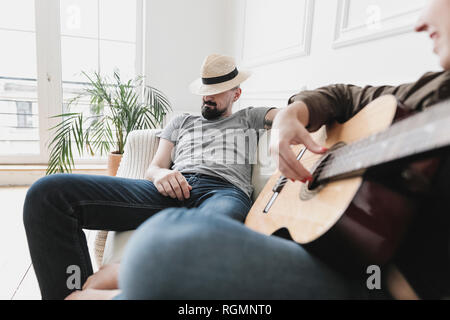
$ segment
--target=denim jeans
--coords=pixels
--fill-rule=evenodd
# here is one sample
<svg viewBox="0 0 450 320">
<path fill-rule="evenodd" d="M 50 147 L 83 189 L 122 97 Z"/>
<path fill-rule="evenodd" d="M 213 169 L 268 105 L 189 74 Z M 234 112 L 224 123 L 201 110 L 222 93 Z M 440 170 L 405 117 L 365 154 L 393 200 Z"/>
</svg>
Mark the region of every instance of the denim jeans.
<svg viewBox="0 0 450 320">
<path fill-rule="evenodd" d="M 42 178 L 33 184 L 28 191 L 24 205 L 23 219 L 32 261 L 39 284 L 43 299 L 63 299 L 75 289 L 68 289 L 67 280 L 72 273 L 68 271 L 68 267 L 77 266 L 81 272 L 80 285 L 93 273 L 92 266 L 83 229 L 120 231 L 133 230 L 150 217 L 163 209 L 172 207 L 199 208 L 208 215 L 223 216 L 230 220 L 244 221 L 252 202 L 241 189 L 221 179 L 201 174 L 184 174 L 191 187 L 190 198 L 182 201 L 161 195 L 151 181 L 92 175 L 57 174 Z"/>
<path fill-rule="evenodd" d="M 367 287 L 365 278 L 345 276 L 314 257 L 296 243 L 276 236 L 267 236 L 251 230 L 241 223 L 220 215 L 209 214 L 201 208 L 188 209 L 182 208 L 170 208 L 162 211 L 141 225 L 131 238 L 125 250 L 119 273 L 119 286 L 122 291 L 115 299 L 307 299 L 388 299 L 383 290 L 370 291 Z"/>
</svg>

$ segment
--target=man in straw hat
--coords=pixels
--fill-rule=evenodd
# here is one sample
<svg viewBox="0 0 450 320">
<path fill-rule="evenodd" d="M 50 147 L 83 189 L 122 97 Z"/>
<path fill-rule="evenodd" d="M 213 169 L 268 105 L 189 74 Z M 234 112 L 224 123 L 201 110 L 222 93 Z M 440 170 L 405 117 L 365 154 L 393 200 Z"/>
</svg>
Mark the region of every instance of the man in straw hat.
<svg viewBox="0 0 450 320">
<path fill-rule="evenodd" d="M 429 202 L 412 226 L 410 235 L 395 258 L 395 263 L 401 272 L 386 273 L 383 265 L 381 269 L 381 289 L 367 287 L 370 274 L 363 269 L 360 274 L 345 275 L 320 261 L 294 242 L 274 236 L 267 236 L 253 231 L 237 221 L 213 213 L 220 209 L 218 204 L 209 215 L 200 209 L 170 208 L 143 223 L 129 243 L 120 267 L 119 284 L 122 293 L 115 298 L 124 299 L 311 299 L 384 298 L 391 297 L 406 299 L 427 298 L 437 299 L 450 297 L 450 240 L 450 206 L 448 200 L 450 185 L 450 158 L 447 154 L 442 160 L 440 170 L 433 181 Z M 278 113 L 273 124 L 273 130 L 279 130 L 278 138 L 271 142 L 276 157 L 280 156 L 279 169 L 288 178 L 304 181 L 311 176 L 296 159 L 289 145 L 304 143 L 310 150 L 321 152 L 321 148 L 312 142 L 309 132 L 332 120 L 345 121 L 378 96 L 385 94 L 394 94 L 405 105 L 413 109 L 420 110 L 450 97 L 450 0 L 430 0 L 427 8 L 416 27 L 416 31 L 427 31 L 434 42 L 434 47 L 444 71 L 427 73 L 416 82 L 398 86 L 368 87 L 363 88 L 349 85 L 333 85 L 297 94 L 290 99 L 290 105 Z M 117 265 L 109 268 L 88 280 L 87 289 L 77 297 L 85 298 L 105 296 L 108 288 L 106 279 L 114 278 L 117 286 Z M 203 99 L 207 113 L 217 115 L 229 115 L 227 107 L 241 92 L 231 86 L 221 99 L 207 96 Z M 196 92 L 201 93 L 211 84 L 197 82 L 193 87 Z M 217 102 L 216 106 L 205 103 L 209 101 Z M 222 81 L 219 74 L 210 74 Z M 414 233 L 422 236 L 414 238 Z M 271 120 L 268 112 L 266 118 Z"/>
<path fill-rule="evenodd" d="M 27 194 L 24 207 L 24 222 L 32 260 L 43 299 L 62 299 L 80 287 L 75 285 L 67 286 L 68 270 L 78 270 L 80 275 L 78 283 L 83 284 L 93 272 L 86 242 L 82 229 L 93 229 L 122 231 L 135 229 L 145 220 L 163 209 L 174 207 L 199 208 L 207 215 L 219 215 L 243 223 L 252 203 L 251 165 L 256 161 L 254 157 L 260 131 L 270 128 L 278 109 L 268 107 L 248 108 L 232 113 L 232 107 L 241 95 L 240 84 L 250 76 L 249 72 L 238 70 L 232 57 L 213 54 L 206 58 L 201 68 L 201 77 L 190 86 L 192 92 L 202 97 L 201 116 L 185 114 L 174 117 L 160 134 L 160 142 L 156 153 L 146 173 L 145 179 L 138 180 L 104 176 L 56 174 L 42 178 L 32 185 Z"/>
<path fill-rule="evenodd" d="M 242 90 L 239 85 L 250 76 L 249 72 L 237 69 L 233 58 L 217 54 L 212 54 L 205 58 L 201 68 L 201 77 L 190 85 L 191 92 L 202 97 L 201 110 L 201 116 L 195 116 L 188 114 L 183 114 L 176 117 L 167 125 L 160 135 L 161 139 L 157 152 L 147 172 L 147 178 L 153 181 L 160 194 L 182 201 L 189 198 L 193 192 L 194 197 L 201 197 L 202 201 L 214 195 L 223 200 L 222 193 L 226 191 L 223 187 L 206 190 L 205 194 L 198 194 L 193 190 L 189 179 L 193 180 L 192 175 L 202 177 L 215 178 L 232 185 L 237 193 L 244 193 L 242 199 L 238 201 L 235 197 L 226 197 L 226 203 L 220 207 L 221 213 L 240 221 L 244 220 L 250 205 L 249 200 L 253 191 L 251 183 L 251 164 L 256 162 L 255 155 L 257 143 L 261 130 L 270 128 L 278 109 L 266 107 L 255 108 L 251 107 L 232 113 L 233 104 L 240 98 Z M 211 202 L 201 203 L 202 208 Z M 172 167 L 168 169 L 172 162 Z"/>
</svg>

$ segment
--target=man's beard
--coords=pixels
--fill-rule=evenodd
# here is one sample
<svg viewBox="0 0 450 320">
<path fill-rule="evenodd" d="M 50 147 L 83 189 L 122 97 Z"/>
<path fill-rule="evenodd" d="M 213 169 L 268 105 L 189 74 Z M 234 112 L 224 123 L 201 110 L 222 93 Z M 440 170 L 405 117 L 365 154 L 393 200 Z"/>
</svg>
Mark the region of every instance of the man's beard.
<svg viewBox="0 0 450 320">
<path fill-rule="evenodd" d="M 217 108 L 217 104 L 216 103 L 211 101 L 207 101 L 202 104 L 202 109 L 201 109 L 203 117 L 208 120 L 213 120 L 218 118 L 224 114 L 226 110 L 227 109 L 222 110 L 218 110 Z"/>
</svg>

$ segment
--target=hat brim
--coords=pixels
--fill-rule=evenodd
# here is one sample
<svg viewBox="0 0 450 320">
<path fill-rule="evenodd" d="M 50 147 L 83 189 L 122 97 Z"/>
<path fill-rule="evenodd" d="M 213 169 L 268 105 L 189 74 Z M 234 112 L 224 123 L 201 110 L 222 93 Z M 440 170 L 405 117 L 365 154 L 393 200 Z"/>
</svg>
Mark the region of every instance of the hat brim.
<svg viewBox="0 0 450 320">
<path fill-rule="evenodd" d="M 209 95 L 213 95 L 221 93 L 230 90 L 237 86 L 246 80 L 251 76 L 251 72 L 242 70 L 243 71 L 239 71 L 238 75 L 234 78 L 228 81 L 216 84 L 208 85 L 203 84 L 202 79 L 200 78 L 191 83 L 189 87 L 190 91 L 194 94 L 204 96 Z"/>
</svg>

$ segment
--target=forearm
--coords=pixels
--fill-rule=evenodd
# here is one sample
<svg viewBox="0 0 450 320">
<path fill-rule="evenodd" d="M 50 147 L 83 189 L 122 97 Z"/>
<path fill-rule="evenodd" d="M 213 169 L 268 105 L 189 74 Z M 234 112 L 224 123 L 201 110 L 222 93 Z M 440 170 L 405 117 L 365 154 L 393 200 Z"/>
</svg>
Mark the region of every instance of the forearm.
<svg viewBox="0 0 450 320">
<path fill-rule="evenodd" d="M 305 127 L 307 127 L 309 123 L 309 111 L 307 105 L 302 101 L 296 101 L 292 103 L 287 107 L 282 109 L 276 116 L 273 123 L 274 128 L 281 126 L 288 119 L 296 119 Z"/>
<path fill-rule="evenodd" d="M 309 122 L 309 111 L 307 106 L 303 101 L 299 101 L 294 103 L 288 107 L 288 112 L 294 116 L 301 123 L 306 127 L 308 126 Z"/>
<path fill-rule="evenodd" d="M 340 121 L 345 121 L 349 115 L 353 113 L 354 97 L 355 92 L 359 91 L 359 87 L 343 85 L 331 85 L 328 86 L 308 91 L 303 91 L 290 98 L 289 102 L 303 102 L 308 112 L 308 123 L 306 126 L 308 131 L 312 132 L 318 130 L 323 125 L 336 120 Z"/>
<path fill-rule="evenodd" d="M 379 87 L 369 86 L 361 87 L 353 85 L 337 84 L 324 87 L 309 91 L 303 91 L 293 96 L 289 99 L 289 103 L 300 101 L 306 105 L 309 112 L 309 121 L 307 128 L 310 132 L 318 130 L 322 125 L 336 121 L 342 123 L 348 120 L 373 100 L 383 95 L 390 94 L 394 95 L 401 100 L 401 98 L 409 95 L 414 89 L 414 83 L 410 83 L 397 86 L 377 86 Z"/>
<path fill-rule="evenodd" d="M 145 176 L 144 178 L 153 182 L 154 182 L 155 178 L 163 171 L 166 171 L 171 169 L 161 167 L 155 164 L 150 164 L 146 171 Z"/>
<path fill-rule="evenodd" d="M 335 121 L 342 123 L 348 120 L 368 104 L 380 96 L 389 94 L 394 96 L 400 101 L 410 100 L 406 105 L 414 110 L 423 106 L 424 101 L 430 101 L 429 97 L 438 92 L 441 87 L 446 85 L 448 77 L 448 72 L 430 72 L 423 75 L 418 81 L 394 86 L 369 86 L 361 87 L 353 85 L 339 84 L 330 85 L 313 90 L 300 92 L 290 98 L 288 103 L 290 104 L 296 101 L 301 101 L 305 103 L 309 112 L 309 122 L 307 128 L 310 131 L 316 131 L 323 125 Z"/>
</svg>

